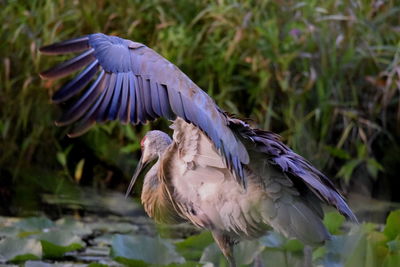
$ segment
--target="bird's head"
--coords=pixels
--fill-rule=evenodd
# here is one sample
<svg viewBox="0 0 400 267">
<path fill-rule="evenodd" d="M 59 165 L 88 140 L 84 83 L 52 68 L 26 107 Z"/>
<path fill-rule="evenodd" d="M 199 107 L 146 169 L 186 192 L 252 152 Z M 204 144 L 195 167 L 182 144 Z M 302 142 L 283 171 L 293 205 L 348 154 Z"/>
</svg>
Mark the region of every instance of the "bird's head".
<svg viewBox="0 0 400 267">
<path fill-rule="evenodd" d="M 165 133 L 161 131 L 155 130 L 146 133 L 146 134 L 143 138 L 140 143 L 142 152 L 141 160 L 143 164 L 145 164 L 149 163 L 158 158 L 163 154 L 166 148 L 170 145 L 172 141 L 170 137 Z"/>
<path fill-rule="evenodd" d="M 157 159 L 164 153 L 166 149 L 172 142 L 171 138 L 165 133 L 157 130 L 153 130 L 146 133 L 146 134 L 143 138 L 140 143 L 141 147 L 142 155 L 137 165 L 137 167 L 132 178 L 129 186 L 126 193 L 126 197 L 129 195 L 137 178 L 141 172 L 148 164 Z"/>
</svg>

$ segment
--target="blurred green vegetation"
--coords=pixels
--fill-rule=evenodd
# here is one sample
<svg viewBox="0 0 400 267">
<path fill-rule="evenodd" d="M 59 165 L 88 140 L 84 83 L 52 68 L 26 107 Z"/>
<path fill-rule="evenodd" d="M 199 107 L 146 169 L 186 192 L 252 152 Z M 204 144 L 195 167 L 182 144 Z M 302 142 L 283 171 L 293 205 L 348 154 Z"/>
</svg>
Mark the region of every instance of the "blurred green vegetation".
<svg viewBox="0 0 400 267">
<path fill-rule="evenodd" d="M 179 266 L 184 267 L 207 266 L 227 266 L 227 263 L 208 231 L 201 232 L 183 240 L 166 235 L 161 232 L 162 236 L 144 235 L 136 221 L 121 217 L 117 218 L 107 217 L 89 217 L 82 219 L 66 217 L 53 222 L 45 217 L 32 217 L 23 219 L 6 217 L 0 217 L 0 264 L 7 263 L 25 263 L 25 266 L 52 266 L 47 262 L 57 260 L 57 266 L 99 266 L 97 264 L 104 266 L 119 266 L 117 262 L 121 263 L 127 266 Z M 399 266 L 400 260 L 400 209 L 390 213 L 384 226 L 371 223 L 365 223 L 361 225 L 349 225 L 343 224 L 345 218 L 336 212 L 327 214 L 324 223 L 332 234 L 332 239 L 320 246 L 310 251 L 310 262 L 315 266 L 364 266 L 373 267 L 377 266 L 392 267 Z M 271 231 L 258 240 L 243 241 L 235 247 L 235 256 L 238 266 L 255 266 L 257 261 L 266 267 L 273 266 L 304 266 L 304 247 L 299 241 L 286 239 L 282 235 Z"/>
<path fill-rule="evenodd" d="M 60 115 L 60 108 L 50 103 L 50 96 L 62 84 L 39 80 L 38 73 L 65 58 L 42 57 L 38 52 L 39 46 L 94 32 L 102 32 L 145 43 L 178 66 L 225 110 L 252 119 L 255 126 L 279 133 L 287 144 L 330 176 L 353 200 L 352 205 L 362 220 L 376 219 L 368 211 L 382 212 L 381 223 L 395 201 L 400 202 L 398 171 L 400 154 L 400 2 L 368 0 L 284 1 L 280 0 L 260 1 L 163 0 L 129 1 L 0 0 L 2 26 L 0 33 L 0 215 L 25 216 L 44 212 L 54 220 L 67 213 L 78 215 L 88 213 L 124 214 L 134 204 L 123 202 L 122 195 L 104 194 L 105 189 L 124 192 L 138 158 L 140 137 L 151 128 L 161 128 L 168 131 L 168 123 L 162 119 L 150 125 L 132 127 L 113 123 L 97 126 L 83 136 L 75 139 L 66 138 L 67 128 L 56 128 L 53 122 Z M 144 241 L 159 248 L 180 263 L 185 258 L 185 266 L 195 266 L 198 261 L 226 264 L 207 233 L 171 243 L 166 239 L 152 239 L 131 233 L 144 234 L 132 225 L 105 222 L 101 224 L 86 224 L 74 219 L 61 219 L 54 221 L 41 217 L 22 220 L 2 217 L 0 221 L 0 246 L 2 261 L 22 262 L 27 260 L 58 259 L 67 253 L 69 257 L 89 244 L 103 244 L 98 253 L 123 263 L 149 265 L 146 253 L 140 258 L 127 257 L 133 252 L 124 250 Z M 357 266 L 399 266 L 399 211 L 389 215 L 385 228 L 380 225 L 342 226 L 343 218 L 330 212 L 324 222 L 336 238 L 313 252 L 314 264 Z M 251 262 L 257 253 L 267 264 L 295 266 L 302 260 L 302 246 L 272 233 L 257 241 L 241 245 L 243 263 Z M 374 202 L 374 197 L 388 202 Z"/>
<path fill-rule="evenodd" d="M 400 5 L 394 1 L 341 1 L 337 0 L 317 1 L 230 1 L 226 0 L 212 1 L 155 0 L 139 1 L 78 1 L 50 0 L 12 1 L 0 0 L 2 22 L 0 50 L 0 215 L 27 215 L 43 209 L 55 218 L 64 212 L 47 205 L 41 194 L 53 194 L 71 199 L 80 199 L 82 185 L 100 192 L 106 188 L 124 191 L 137 161 L 140 137 L 153 126 L 167 130 L 168 122 L 161 120 L 151 125 L 133 127 L 112 123 L 97 126 L 84 136 L 74 139 L 66 138 L 67 128 L 56 128 L 53 122 L 60 113 L 60 108 L 50 103 L 50 96 L 61 84 L 40 80 L 37 73 L 62 60 L 41 56 L 38 51 L 39 46 L 89 33 L 102 32 L 145 43 L 182 69 L 189 77 L 212 96 L 220 107 L 228 111 L 253 120 L 256 126 L 279 133 L 287 144 L 341 184 L 343 190 L 392 201 L 400 201 L 400 196 L 396 191 L 400 186 L 397 172 L 400 159 Z"/>
</svg>

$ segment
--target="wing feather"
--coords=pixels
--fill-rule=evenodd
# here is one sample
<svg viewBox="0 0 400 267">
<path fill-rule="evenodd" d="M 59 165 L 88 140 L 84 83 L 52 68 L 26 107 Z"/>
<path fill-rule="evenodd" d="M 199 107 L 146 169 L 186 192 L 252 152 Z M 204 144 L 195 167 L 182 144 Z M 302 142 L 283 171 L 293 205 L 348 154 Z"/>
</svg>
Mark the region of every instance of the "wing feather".
<svg viewBox="0 0 400 267">
<path fill-rule="evenodd" d="M 79 93 L 92 79 L 98 71 L 98 60 L 95 60 L 77 76 L 71 81 L 69 82 L 61 88 L 53 95 L 52 99 L 55 103 L 59 103 L 65 101 L 69 99 L 73 96 Z"/>
<path fill-rule="evenodd" d="M 255 164 L 261 159 L 263 164 L 268 164 L 276 167 L 285 175 L 293 180 L 294 183 L 299 182 L 304 185 L 320 199 L 329 205 L 336 207 L 338 211 L 351 221 L 357 222 L 357 219 L 347 204 L 343 196 L 338 191 L 330 180 L 301 156 L 295 153 L 288 147 L 280 141 L 279 136 L 271 132 L 252 128 L 241 120 L 235 119 L 231 119 L 231 127 L 245 139 L 251 142 L 253 146 L 254 155 L 256 155 L 257 159 L 252 159 L 250 166 L 254 171 L 264 170 Z M 262 172 L 258 174 L 262 177 Z"/>
<path fill-rule="evenodd" d="M 144 104 L 145 104 L 142 90 L 140 82 L 138 77 L 133 75 L 134 85 L 136 89 L 135 91 L 136 93 L 136 110 L 138 118 L 138 122 L 142 123 L 146 123 L 147 119 L 146 112 L 144 108 Z"/>
<path fill-rule="evenodd" d="M 122 87 L 123 77 L 124 79 L 124 73 L 118 73 L 117 76 L 114 89 L 113 88 L 109 88 L 109 90 L 113 92 L 113 95 L 111 100 L 109 104 L 108 120 L 115 120 L 117 116 L 117 114 L 121 105 L 120 100 L 121 91 Z"/>
<path fill-rule="evenodd" d="M 151 90 L 150 94 L 152 106 L 153 111 L 157 114 L 153 117 L 162 117 L 163 115 L 162 111 L 161 110 L 161 103 L 158 90 L 157 84 L 153 81 L 150 81 L 149 79 L 150 86 L 150 90 Z"/>
<path fill-rule="evenodd" d="M 88 49 L 89 48 L 89 44 L 88 42 L 89 38 L 88 36 L 85 36 L 73 39 L 72 39 L 62 42 L 46 46 L 40 48 L 40 52 L 47 55 L 56 55 L 68 53 L 80 52 Z"/>
<path fill-rule="evenodd" d="M 160 101 L 160 105 L 162 113 L 162 116 L 166 118 L 171 120 L 175 119 L 176 115 L 173 112 L 169 103 L 170 102 L 168 102 L 164 100 L 169 99 L 168 94 L 168 92 L 166 86 L 161 84 L 157 84 L 158 92 Z"/>
<path fill-rule="evenodd" d="M 99 109 L 97 114 L 96 112 L 96 117 L 92 117 L 98 122 L 101 122 L 106 121 L 108 113 L 108 108 L 109 108 L 113 93 L 113 89 L 114 89 L 117 77 L 117 74 L 113 73 L 112 73 L 109 80 L 108 84 L 106 88 L 106 93 L 101 103 Z"/>
<path fill-rule="evenodd" d="M 43 79 L 58 79 L 66 76 L 77 70 L 78 70 L 89 63 L 94 62 L 95 58 L 93 54 L 94 50 L 93 48 L 92 48 L 87 51 L 69 60 L 62 63 L 51 69 L 47 71 L 42 72 L 40 75 Z"/>
<path fill-rule="evenodd" d="M 145 45 L 113 36 L 109 36 L 102 34 L 92 34 L 87 36 L 43 47 L 39 50 L 45 54 L 61 54 L 84 51 L 83 53 L 51 69 L 41 73 L 41 77 L 45 79 L 55 79 L 63 77 L 83 67 L 88 66 L 74 79 L 61 88 L 53 97 L 54 102 L 62 102 L 76 96 L 77 100 L 68 111 L 64 113 L 60 121 L 62 125 L 76 123 L 78 124 L 71 136 L 77 136 L 83 133 L 96 122 L 102 122 L 116 119 L 134 124 L 146 122 L 162 116 L 171 120 L 179 117 L 197 126 L 209 137 L 223 157 L 227 165 L 233 172 L 240 183 L 245 185 L 242 167 L 250 161 L 246 148 L 228 126 L 227 116 L 217 107 L 213 100 L 174 65 Z M 84 89 L 99 71 L 104 71 L 107 78 L 107 83 L 99 83 L 97 79 L 89 88 Z M 84 113 L 88 111 L 90 115 Z"/>
<path fill-rule="evenodd" d="M 128 74 L 129 84 L 129 88 L 130 112 L 130 120 L 133 124 L 137 124 L 138 123 L 138 119 L 136 109 L 137 105 L 136 96 L 136 90 L 135 85 L 134 76 L 132 72 L 131 72 L 129 73 Z"/>
<path fill-rule="evenodd" d="M 76 120 L 80 118 L 96 100 L 99 94 L 104 90 L 102 84 L 104 77 L 104 71 L 102 71 L 98 77 L 89 88 L 85 92 L 78 101 L 75 102 L 74 105 L 69 108 L 56 123 L 59 126 L 67 125 Z"/>
<path fill-rule="evenodd" d="M 143 78 L 141 79 L 142 87 L 143 99 L 145 103 L 145 109 L 147 114 L 149 118 L 153 119 L 158 117 L 154 111 L 153 110 L 151 92 L 150 84 L 150 80 L 145 78 Z"/>
<path fill-rule="evenodd" d="M 129 87 L 129 80 L 128 75 L 127 73 L 123 73 L 122 93 L 121 98 L 121 105 L 119 111 L 118 117 L 120 121 L 124 123 L 128 123 L 129 121 L 129 108 L 130 104 Z"/>
</svg>

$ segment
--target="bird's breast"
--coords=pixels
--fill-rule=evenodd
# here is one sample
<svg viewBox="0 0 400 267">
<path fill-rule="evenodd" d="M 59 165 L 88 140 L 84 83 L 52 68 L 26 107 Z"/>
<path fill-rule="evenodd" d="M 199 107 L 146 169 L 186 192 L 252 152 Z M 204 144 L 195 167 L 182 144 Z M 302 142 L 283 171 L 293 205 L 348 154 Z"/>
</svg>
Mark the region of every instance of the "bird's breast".
<svg viewBox="0 0 400 267">
<path fill-rule="evenodd" d="M 188 170 L 181 176 L 174 176 L 172 181 L 175 189 L 175 199 L 182 208 L 181 213 L 190 221 L 196 225 L 206 228 L 213 229 L 217 229 L 221 231 L 233 234 L 231 235 L 253 237 L 258 236 L 264 233 L 267 227 L 263 222 L 261 210 L 263 201 L 267 196 L 265 192 L 255 183 L 250 183 L 246 191 L 238 184 L 228 169 L 210 168 L 197 166 L 195 170 Z"/>
</svg>

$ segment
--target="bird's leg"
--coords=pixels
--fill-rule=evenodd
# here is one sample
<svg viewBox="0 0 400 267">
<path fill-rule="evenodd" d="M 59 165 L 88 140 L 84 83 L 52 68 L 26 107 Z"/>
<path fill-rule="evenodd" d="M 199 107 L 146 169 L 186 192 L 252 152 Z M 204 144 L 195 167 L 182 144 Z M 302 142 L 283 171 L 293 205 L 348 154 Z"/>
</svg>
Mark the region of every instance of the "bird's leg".
<svg viewBox="0 0 400 267">
<path fill-rule="evenodd" d="M 305 245 L 303 251 L 304 255 L 304 259 L 303 266 L 306 267 L 311 267 L 312 265 L 312 247 L 311 247 L 307 245 Z"/>
<path fill-rule="evenodd" d="M 229 267 L 236 267 L 236 265 L 233 253 L 233 247 L 235 242 L 232 239 L 225 235 L 221 233 L 215 232 L 213 231 L 212 233 L 213 237 L 223 254 L 227 260 L 229 264 Z"/>
</svg>

